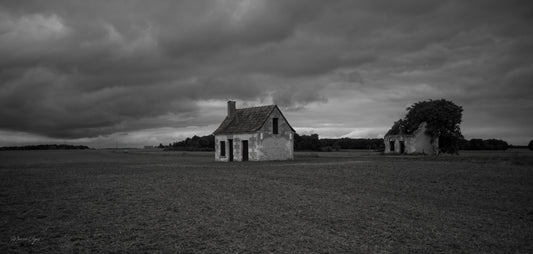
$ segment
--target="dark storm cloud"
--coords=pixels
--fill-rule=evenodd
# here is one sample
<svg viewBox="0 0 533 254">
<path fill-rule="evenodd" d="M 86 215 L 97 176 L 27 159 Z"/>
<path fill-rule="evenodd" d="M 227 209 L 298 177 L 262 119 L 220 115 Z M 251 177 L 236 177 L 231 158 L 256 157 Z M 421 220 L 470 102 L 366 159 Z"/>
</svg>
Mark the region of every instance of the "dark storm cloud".
<svg viewBox="0 0 533 254">
<path fill-rule="evenodd" d="M 301 110 L 313 103 L 331 104 L 331 110 L 344 110 L 339 106 L 371 109 L 372 114 L 361 114 L 359 123 L 346 121 L 344 128 L 351 124 L 370 130 L 377 125 L 389 125 L 405 106 L 419 100 L 444 97 L 469 108 L 464 117 L 488 110 L 486 102 L 497 108 L 493 117 L 465 123 L 477 127 L 497 119 L 523 126 L 533 126 L 533 120 L 524 120 L 523 114 L 532 109 L 530 88 L 533 78 L 533 34 L 529 32 L 533 19 L 533 9 L 527 1 L 266 1 L 225 0 L 214 1 L 3 1 L 0 5 L 0 129 L 26 132 L 55 137 L 80 138 L 168 126 L 178 127 L 215 124 L 220 120 L 200 114 L 202 101 L 236 99 L 242 101 L 271 101 L 291 110 Z M 301 114 L 326 120 L 329 116 L 315 116 L 304 110 Z M 302 128 L 313 123 L 302 120 Z M 363 106 L 354 100 L 365 101 Z"/>
</svg>

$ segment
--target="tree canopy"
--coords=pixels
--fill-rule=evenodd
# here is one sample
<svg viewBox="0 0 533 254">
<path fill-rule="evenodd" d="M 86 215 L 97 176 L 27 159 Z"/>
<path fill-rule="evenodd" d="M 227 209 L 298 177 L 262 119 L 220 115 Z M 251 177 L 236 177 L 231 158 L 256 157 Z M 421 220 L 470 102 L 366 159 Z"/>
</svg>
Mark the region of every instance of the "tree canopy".
<svg viewBox="0 0 533 254">
<path fill-rule="evenodd" d="M 430 100 L 417 102 L 406 109 L 407 113 L 405 117 L 394 123 L 392 127 L 387 133 L 388 135 L 401 133 L 410 134 L 417 130 L 422 121 L 427 123 L 426 129 L 426 133 L 433 138 L 439 138 L 439 146 L 440 152 L 449 153 L 457 153 L 458 149 L 458 141 L 463 138 L 460 128 L 460 124 L 462 121 L 462 107 L 457 105 L 450 101 L 444 99 Z"/>
<path fill-rule="evenodd" d="M 533 140 L 531 140 L 528 145 L 529 150 L 533 150 Z"/>
</svg>

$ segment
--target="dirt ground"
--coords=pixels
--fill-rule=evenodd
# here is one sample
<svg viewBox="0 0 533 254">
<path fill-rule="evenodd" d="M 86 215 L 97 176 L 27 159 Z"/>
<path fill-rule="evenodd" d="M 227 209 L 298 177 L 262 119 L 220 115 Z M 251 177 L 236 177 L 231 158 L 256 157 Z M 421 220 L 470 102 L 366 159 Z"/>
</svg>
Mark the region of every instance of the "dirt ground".
<svg viewBox="0 0 533 254">
<path fill-rule="evenodd" d="M 502 152 L 465 152 L 458 156 L 385 156 L 369 151 L 345 151 L 333 153 L 298 152 L 294 161 L 272 162 L 215 163 L 213 153 L 194 153 L 129 150 L 102 150 L 66 151 L 0 151 L 0 252 L 101 252 L 268 253 L 412 252 L 427 253 L 443 252 L 490 253 L 533 253 L 533 151 L 513 150 Z"/>
</svg>

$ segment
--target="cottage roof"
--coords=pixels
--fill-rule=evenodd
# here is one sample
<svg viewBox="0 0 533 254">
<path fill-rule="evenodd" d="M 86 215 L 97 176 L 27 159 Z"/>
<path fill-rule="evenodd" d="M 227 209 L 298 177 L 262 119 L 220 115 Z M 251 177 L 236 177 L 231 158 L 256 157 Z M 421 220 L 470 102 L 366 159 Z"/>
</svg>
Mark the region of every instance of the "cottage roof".
<svg viewBox="0 0 533 254">
<path fill-rule="evenodd" d="M 248 133 L 258 131 L 264 124 L 268 119 L 271 113 L 277 108 L 287 124 L 294 133 L 295 131 L 290 125 L 276 105 L 269 105 L 267 106 L 262 106 L 247 108 L 236 109 L 234 113 L 230 116 L 227 116 L 218 128 L 214 131 L 213 135 L 221 134 L 244 133 Z"/>
<path fill-rule="evenodd" d="M 403 131 L 403 127 L 400 127 L 400 133 L 394 134 L 386 134 L 385 137 L 413 137 L 417 135 L 418 133 L 423 131 L 425 132 L 427 124 L 426 122 L 421 122 L 423 123 L 420 123 L 417 129 L 411 133 L 406 133 Z"/>
</svg>

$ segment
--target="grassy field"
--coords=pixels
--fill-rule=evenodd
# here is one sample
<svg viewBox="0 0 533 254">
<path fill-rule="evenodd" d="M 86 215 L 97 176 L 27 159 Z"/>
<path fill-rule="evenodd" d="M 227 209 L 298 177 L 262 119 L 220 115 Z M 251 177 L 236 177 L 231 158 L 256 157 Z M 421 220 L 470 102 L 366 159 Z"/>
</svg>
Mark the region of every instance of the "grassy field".
<svg viewBox="0 0 533 254">
<path fill-rule="evenodd" d="M 201 153 L 92 150 L 86 151 L 0 151 L 0 252 L 109 252 L 256 253 L 276 252 L 281 253 L 404 252 L 533 253 L 533 153 L 529 151 L 471 152 L 458 156 L 425 157 L 421 156 L 383 156 L 367 151 L 349 151 L 333 153 L 298 153 L 295 161 L 278 162 L 214 163 L 212 153 Z"/>
</svg>

